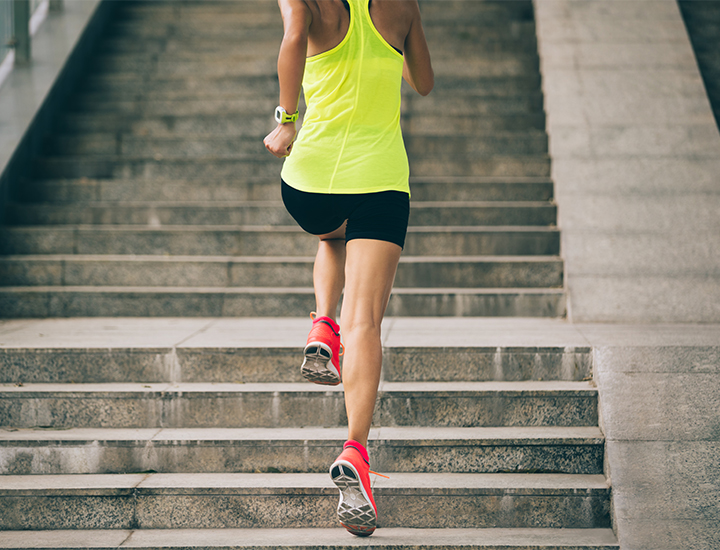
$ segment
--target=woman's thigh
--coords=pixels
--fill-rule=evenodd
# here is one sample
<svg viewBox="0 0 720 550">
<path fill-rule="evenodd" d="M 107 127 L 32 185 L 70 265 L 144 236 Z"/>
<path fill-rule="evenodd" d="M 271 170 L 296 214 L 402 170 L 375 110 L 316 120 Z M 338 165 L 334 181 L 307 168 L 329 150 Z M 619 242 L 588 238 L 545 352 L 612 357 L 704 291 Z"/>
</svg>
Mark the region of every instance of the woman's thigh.
<svg viewBox="0 0 720 550">
<path fill-rule="evenodd" d="M 353 239 L 346 244 L 345 285 L 341 315 L 342 330 L 350 330 L 359 325 L 372 326 L 378 330 L 388 303 L 398 263 L 402 250 L 399 245 L 386 241 L 370 239 Z"/>
</svg>

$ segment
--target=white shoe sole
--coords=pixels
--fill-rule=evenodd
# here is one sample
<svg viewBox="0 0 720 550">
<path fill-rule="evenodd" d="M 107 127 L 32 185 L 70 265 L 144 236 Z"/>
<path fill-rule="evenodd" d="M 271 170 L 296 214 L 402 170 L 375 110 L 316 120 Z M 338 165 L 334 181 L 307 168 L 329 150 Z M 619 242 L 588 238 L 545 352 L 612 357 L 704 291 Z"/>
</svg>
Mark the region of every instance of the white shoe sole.
<svg viewBox="0 0 720 550">
<path fill-rule="evenodd" d="M 341 381 L 340 373 L 337 371 L 332 363 L 332 351 L 328 345 L 322 342 L 309 342 L 304 349 L 304 360 L 301 369 L 302 376 L 309 381 L 317 384 L 326 385 L 338 385 Z"/>
<path fill-rule="evenodd" d="M 340 523 L 351 533 L 358 536 L 367 536 L 373 533 L 377 525 L 377 518 L 375 510 L 355 468 L 350 462 L 343 460 L 337 460 L 330 468 L 330 473 L 332 480 L 341 492 L 337 512 Z"/>
</svg>

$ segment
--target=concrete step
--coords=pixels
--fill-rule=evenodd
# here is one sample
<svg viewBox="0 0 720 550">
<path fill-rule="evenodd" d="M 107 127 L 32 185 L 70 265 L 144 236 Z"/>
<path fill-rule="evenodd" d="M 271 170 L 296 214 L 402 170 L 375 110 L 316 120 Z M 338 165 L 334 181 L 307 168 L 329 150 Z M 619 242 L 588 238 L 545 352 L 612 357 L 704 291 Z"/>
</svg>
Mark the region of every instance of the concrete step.
<svg viewBox="0 0 720 550">
<path fill-rule="evenodd" d="M 237 287 L 267 286 L 276 287 L 311 287 L 314 257 L 233 257 L 221 256 L 199 257 L 99 255 L 67 255 L 25 255 L 0 257 L 0 286 L 142 286 L 150 280 L 154 286 Z M 563 261 L 557 257 L 422 257 L 402 256 L 394 284 L 395 288 L 425 288 L 442 287 L 465 288 L 560 288 L 563 284 Z"/>
<path fill-rule="evenodd" d="M 140 56 L 167 55 L 190 56 L 208 53 L 226 53 L 230 55 L 257 53 L 264 56 L 268 52 L 277 52 L 280 41 L 277 33 L 258 30 L 244 29 L 250 32 L 249 36 L 243 33 L 242 40 L 234 36 L 226 36 L 221 40 L 216 37 L 205 35 L 193 35 L 192 40 L 172 35 L 167 36 L 149 37 L 142 41 L 133 41 L 119 36 L 106 38 L 97 50 L 100 54 L 134 54 Z M 500 28 L 471 29 L 472 25 L 464 25 L 465 34 L 452 35 L 440 25 L 433 25 L 425 30 L 429 38 L 433 60 L 438 54 L 447 55 L 452 51 L 459 55 L 497 53 L 527 53 L 535 50 L 536 42 L 534 30 L 531 25 L 513 23 Z"/>
<path fill-rule="evenodd" d="M 183 61 L 173 62 L 145 61 L 129 56 L 104 56 L 93 59 L 90 63 L 90 69 L 97 74 L 117 72 L 131 72 L 141 75 L 146 75 L 150 78 L 193 78 L 239 76 L 245 75 L 258 76 L 271 76 L 277 73 L 277 52 L 268 52 L 267 56 L 239 58 L 231 62 L 225 59 L 198 61 Z M 492 76 L 517 76 L 538 71 L 539 62 L 536 54 L 524 55 L 509 55 L 502 53 L 493 54 L 489 53 L 482 57 L 474 56 L 462 59 L 447 57 L 442 64 L 435 65 L 434 70 L 438 77 L 448 76 L 453 77 L 474 78 Z"/>
<path fill-rule="evenodd" d="M 240 150 L 231 155 L 206 155 L 188 156 L 158 153 L 153 156 L 106 155 L 86 155 L 41 157 L 32 164 L 32 176 L 39 178 L 119 178 L 198 179 L 203 177 L 222 179 L 242 177 L 275 177 L 279 179 L 282 162 L 266 152 L 261 156 L 250 151 Z M 550 159 L 547 154 L 513 155 L 476 154 L 471 150 L 453 152 L 453 157 L 443 153 L 423 155 L 419 152 L 409 158 L 411 172 L 430 176 L 543 177 L 550 177 Z M 263 146 L 258 139 L 258 147 Z"/>
<path fill-rule="evenodd" d="M 144 156 L 201 157 L 214 155 L 227 156 L 268 155 L 259 136 L 247 137 L 212 137 L 208 135 L 168 137 L 135 135 L 131 133 L 88 133 L 81 134 L 58 134 L 46 142 L 45 153 L 49 155 L 114 155 L 136 157 Z M 487 155 L 491 154 L 506 155 L 547 155 L 548 144 L 546 132 L 536 130 L 519 132 L 496 132 L 485 135 L 476 134 L 476 139 L 424 136 L 405 138 L 405 145 L 408 153 L 412 158 L 424 155 L 449 157 L 461 155 Z"/>
<path fill-rule="evenodd" d="M 218 201 L 188 202 L 86 202 L 81 204 L 25 203 L 8 203 L 5 222 L 11 225 L 72 225 L 83 224 L 164 226 L 171 225 L 292 225 L 293 220 L 282 203 L 256 201 L 251 203 Z M 549 202 L 504 202 L 498 201 L 476 202 L 418 202 L 412 202 L 409 224 L 415 226 L 437 226 L 448 225 L 461 226 L 496 225 L 551 226 L 556 222 L 556 206 Z"/>
<path fill-rule="evenodd" d="M 325 474 L 149 474 L 38 476 L 5 476 L 0 491 L 0 529 L 174 529 L 336 527 L 337 489 Z M 373 492 L 379 513 L 380 527 L 428 528 L 531 527 L 610 528 L 610 490 L 604 476 L 571 474 L 434 474 L 390 473 L 390 479 L 375 480 Z"/>
<path fill-rule="evenodd" d="M 32 384 L 0 386 L 0 417 L 5 428 L 247 428 L 339 427 L 347 425 L 342 387 L 325 387 L 304 383 L 294 384 L 208 383 L 117 383 L 113 384 Z M 550 381 L 466 382 L 385 382 L 380 386 L 373 425 L 387 427 L 400 426 L 471 427 L 511 426 L 520 427 L 543 426 L 597 426 L 597 389 L 589 382 Z"/>
<path fill-rule="evenodd" d="M 277 94 L 279 89 L 276 75 L 267 75 L 221 76 L 201 78 L 155 77 L 151 80 L 131 72 L 117 73 L 89 74 L 84 76 L 80 87 L 81 91 L 110 92 L 129 94 L 163 94 L 162 97 L 175 94 L 236 94 L 236 97 L 259 94 Z M 444 92 L 448 93 L 476 95 L 481 94 L 503 96 L 520 93 L 537 92 L 540 88 L 540 76 L 537 72 L 515 76 L 494 77 L 488 76 L 476 79 L 471 79 L 447 76 L 436 79 L 433 94 Z M 405 95 L 412 97 L 411 91 L 404 85 Z"/>
<path fill-rule="evenodd" d="M 415 114 L 403 120 L 403 131 L 414 137 L 421 136 L 447 136 L 455 138 L 465 137 L 474 139 L 476 135 L 494 131 L 501 132 L 536 132 L 545 130 L 545 113 L 539 113 L 516 115 L 494 116 L 474 118 L 458 115 L 452 115 L 440 116 L 431 113 L 427 114 Z"/>
<path fill-rule="evenodd" d="M 162 317 L 173 316 L 196 317 L 283 317 L 301 316 L 315 308 L 315 299 L 312 287 L 239 287 L 231 288 L 201 287 L 53 286 L 25 286 L 21 287 L 0 287 L 0 317 L 11 318 L 121 316 Z M 529 317 L 564 317 L 566 312 L 564 290 L 557 288 L 396 288 L 391 297 L 387 311 L 387 315 L 408 317 L 412 316 Z"/>
<path fill-rule="evenodd" d="M 0 545 L 4 548 L 23 548 L 27 540 L 34 540 L 38 546 L 62 549 L 99 547 L 116 548 L 123 544 L 143 550 L 163 550 L 169 548 L 185 548 L 189 545 L 198 550 L 216 550 L 236 547 L 239 540 L 248 547 L 266 550 L 282 550 L 290 548 L 310 548 L 317 547 L 349 550 L 357 546 L 357 539 L 350 538 L 339 528 L 325 529 L 212 529 L 194 530 L 178 529 L 150 530 L 136 529 L 40 531 L 0 531 Z M 535 528 L 517 529 L 426 529 L 382 528 L 372 540 L 373 547 L 380 549 L 405 547 L 432 550 L 564 550 L 618 550 L 619 544 L 611 529 L 539 529 Z"/>
<path fill-rule="evenodd" d="M 269 75 L 257 76 L 249 75 L 230 77 L 218 77 L 201 79 L 155 78 L 151 81 L 144 77 L 131 73 L 108 73 L 106 74 L 87 74 L 83 76 L 79 89 L 79 93 L 97 92 L 123 94 L 141 94 L 146 97 L 152 94 L 161 94 L 161 97 L 177 98 L 177 94 L 182 94 L 186 97 L 196 97 L 196 93 L 213 94 L 230 94 L 234 92 L 237 96 L 250 96 L 270 94 L 277 95 L 279 91 L 277 75 Z"/>
<path fill-rule="evenodd" d="M 32 176 L 42 178 L 115 178 L 132 178 L 136 177 L 173 179 L 186 178 L 199 179 L 203 177 L 212 178 L 255 177 L 259 176 L 279 178 L 282 162 L 269 154 L 259 157 L 249 154 L 243 154 L 232 156 L 206 156 L 190 158 L 161 156 L 155 158 L 106 156 L 67 156 L 45 157 L 36 160 L 32 167 Z M 508 159 L 506 163 L 520 171 L 519 163 Z M 493 163 L 489 159 L 488 164 L 499 164 L 503 161 Z"/>
<path fill-rule="evenodd" d="M 140 136 L 174 137 L 203 136 L 216 138 L 228 136 L 262 138 L 273 129 L 275 124 L 270 112 L 254 116 L 249 114 L 165 116 L 148 117 L 138 118 L 133 116 L 108 113 L 74 113 L 62 114 L 57 123 L 55 131 L 63 133 L 101 133 L 114 132 L 130 133 Z M 450 130 L 455 128 L 458 136 L 485 134 L 493 132 L 545 131 L 545 115 L 541 112 L 502 115 L 490 114 L 475 118 L 459 115 L 442 115 L 418 112 L 403 117 L 402 124 L 408 135 L 453 135 Z"/>
<path fill-rule="evenodd" d="M 234 116 L 238 115 L 255 116 L 259 113 L 272 113 L 277 102 L 277 97 L 273 94 L 267 94 L 261 97 L 246 96 L 226 97 L 212 97 L 160 100 L 151 100 L 143 97 L 138 101 L 129 101 L 125 99 L 118 101 L 93 101 L 86 97 L 79 97 L 68 105 L 72 111 L 91 113 L 113 114 L 138 118 L 163 116 L 222 115 Z M 449 101 L 448 94 L 444 93 L 436 96 L 431 95 L 421 100 L 404 101 L 402 105 L 402 113 L 409 116 L 415 113 L 464 115 L 468 116 L 517 114 L 541 112 L 543 108 L 542 96 L 525 97 L 512 94 L 504 97 L 464 94 Z"/>
<path fill-rule="evenodd" d="M 0 254 L 139 254 L 251 256 L 311 256 L 316 253 L 317 238 L 304 233 L 299 227 L 271 226 L 168 226 L 161 228 L 138 226 L 106 226 L 79 225 L 75 226 L 21 226 L 0 228 Z M 560 243 L 557 228 L 505 226 L 458 227 L 454 226 L 430 227 L 409 227 L 405 249 L 405 255 L 459 256 L 498 255 L 508 256 L 529 255 L 558 255 Z"/>
<path fill-rule="evenodd" d="M 210 200 L 223 201 L 255 201 L 280 200 L 280 186 L 277 178 L 251 178 L 219 180 L 185 180 L 153 181 L 151 186 L 144 180 L 82 178 L 72 179 L 24 180 L 16 191 L 21 202 L 68 202 L 144 200 L 148 201 L 177 200 L 202 201 Z M 493 178 L 471 177 L 463 178 L 443 177 L 427 178 L 415 177 L 410 180 L 413 204 L 417 201 L 546 201 L 553 199 L 553 183 L 547 178 Z"/>
<path fill-rule="evenodd" d="M 0 475 L 96 474 L 153 471 L 163 473 L 249 473 L 258 472 L 287 473 L 325 473 L 342 448 L 347 436 L 346 428 L 212 429 L 123 429 L 9 430 L 0 428 Z M 529 428 L 384 428 L 372 430 L 369 448 L 375 470 L 397 472 L 536 473 L 602 474 L 604 439 L 599 428 L 561 428 L 551 427 Z"/>
<path fill-rule="evenodd" d="M 303 382 L 300 371 L 304 333 L 295 340 L 289 336 L 284 345 L 293 347 L 238 347 L 236 333 L 242 329 L 236 328 L 214 338 L 212 346 L 193 346 L 189 344 L 166 347 L 123 346 L 107 340 L 90 339 L 85 347 L 10 347 L 5 341 L 0 349 L 0 383 L 10 384 L 33 383 L 123 383 L 129 381 L 150 383 L 155 382 L 241 382 L 246 383 Z M 588 381 L 592 374 L 592 351 L 586 347 L 387 347 L 383 348 L 383 379 L 389 382 L 416 381 L 508 381 L 541 380 Z"/>
<path fill-rule="evenodd" d="M 410 158 L 410 169 L 412 173 L 419 173 L 430 177 L 435 176 L 471 176 L 476 175 L 506 177 L 550 177 L 550 169 L 551 163 L 549 155 L 545 154 L 517 155 L 482 155 L 476 154 L 471 151 L 456 151 L 452 157 L 442 154 L 423 156 L 419 154 Z M 467 149 L 476 149 L 468 145 Z"/>
<path fill-rule="evenodd" d="M 279 89 L 276 78 L 238 79 L 231 84 L 231 80 L 215 79 L 216 87 L 205 86 L 198 88 L 173 87 L 163 86 L 166 81 L 156 81 L 157 86 L 152 86 L 145 80 L 128 75 L 127 81 L 116 78 L 102 79 L 98 77 L 85 79 L 72 99 L 73 104 L 80 106 L 87 104 L 109 102 L 147 102 L 234 100 L 239 98 L 265 96 L 277 96 Z M 441 97 L 449 101 L 459 99 L 477 102 L 486 99 L 498 100 L 505 99 L 509 101 L 542 104 L 543 99 L 537 82 L 522 84 L 520 80 L 499 82 L 494 85 L 490 82 L 472 82 L 476 85 L 472 88 L 467 81 L 458 79 L 457 85 L 451 88 L 446 81 L 444 87 L 439 86 L 434 89 L 431 95 L 424 98 L 416 97 L 416 93 L 404 84 L 402 88 L 403 101 L 422 104 L 431 98 L 437 100 Z"/>
</svg>

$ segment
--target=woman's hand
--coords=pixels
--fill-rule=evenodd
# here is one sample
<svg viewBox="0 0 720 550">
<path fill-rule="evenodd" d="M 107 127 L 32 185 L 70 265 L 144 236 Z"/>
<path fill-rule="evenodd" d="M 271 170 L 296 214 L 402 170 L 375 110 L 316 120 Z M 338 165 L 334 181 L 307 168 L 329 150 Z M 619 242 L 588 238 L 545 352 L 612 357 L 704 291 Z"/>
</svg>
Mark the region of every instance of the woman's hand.
<svg viewBox="0 0 720 550">
<path fill-rule="evenodd" d="M 278 124 L 274 130 L 264 138 L 264 143 L 267 150 L 275 156 L 281 158 L 289 156 L 292 150 L 293 143 L 297 134 L 295 125 L 292 121 L 284 124 Z"/>
</svg>

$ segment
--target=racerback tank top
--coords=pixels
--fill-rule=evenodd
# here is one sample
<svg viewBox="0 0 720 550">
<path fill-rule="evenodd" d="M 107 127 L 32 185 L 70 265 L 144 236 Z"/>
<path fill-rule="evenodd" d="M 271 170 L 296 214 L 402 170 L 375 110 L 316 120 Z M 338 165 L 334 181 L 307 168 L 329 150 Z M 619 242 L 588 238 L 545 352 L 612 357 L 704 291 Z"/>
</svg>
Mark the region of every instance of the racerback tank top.
<svg viewBox="0 0 720 550">
<path fill-rule="evenodd" d="M 403 57 L 380 35 L 370 18 L 368 0 L 348 0 L 350 8 L 350 22 L 346 36 L 336 47 L 307 59 L 303 82 L 303 90 L 307 106 L 302 127 L 290 155 L 285 159 L 281 177 L 292 188 L 307 192 L 343 194 L 366 193 L 395 190 L 409 193 L 409 167 L 400 126 L 400 112 Z"/>
</svg>

